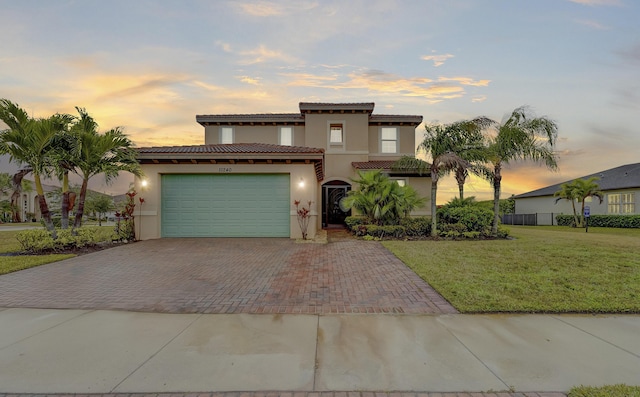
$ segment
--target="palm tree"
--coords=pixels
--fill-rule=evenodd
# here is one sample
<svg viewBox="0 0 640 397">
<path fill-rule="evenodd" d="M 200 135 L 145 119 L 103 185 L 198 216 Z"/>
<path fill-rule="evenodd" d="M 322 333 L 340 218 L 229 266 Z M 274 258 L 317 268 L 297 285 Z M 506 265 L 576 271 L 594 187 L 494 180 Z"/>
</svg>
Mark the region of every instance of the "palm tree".
<svg viewBox="0 0 640 397">
<path fill-rule="evenodd" d="M 418 196 L 416 191 L 410 186 L 401 186 L 383 174 L 381 170 L 364 172 L 358 172 L 359 179 L 352 180 L 358 184 L 358 188 L 349 192 L 344 201 L 344 206 L 348 208 L 354 208 L 372 223 L 380 225 L 387 225 L 398 224 L 402 218 L 408 217 L 411 212 L 424 204 L 424 199 Z"/>
<path fill-rule="evenodd" d="M 56 237 L 55 229 L 44 193 L 40 176 L 51 176 L 51 154 L 54 137 L 68 124 L 70 116 L 57 114 L 48 118 L 34 119 L 28 116 L 27 112 L 14 103 L 6 99 L 0 99 L 0 119 L 10 127 L 0 133 L 0 153 L 5 153 L 10 155 L 11 160 L 28 166 L 33 174 L 42 217 L 48 230 Z"/>
<path fill-rule="evenodd" d="M 74 228 L 81 227 L 87 190 L 88 182 L 91 178 L 99 174 L 104 174 L 106 182 L 110 183 L 122 171 L 128 171 L 137 176 L 143 176 L 133 144 L 120 128 L 112 129 L 101 135 L 97 130 L 98 126 L 94 119 L 82 108 L 76 108 L 80 115 L 78 122 L 72 128 L 73 133 L 77 134 L 79 144 L 76 158 L 74 158 L 75 172 L 82 177 L 82 182 L 74 224 Z"/>
<path fill-rule="evenodd" d="M 72 210 L 75 199 L 75 193 L 69 190 L 69 172 L 73 170 L 74 166 L 74 157 L 77 152 L 77 148 L 78 144 L 76 136 L 70 132 L 69 128 L 73 119 L 73 116 L 68 116 L 68 122 L 64 129 L 55 136 L 52 144 L 54 148 L 51 155 L 53 165 L 55 174 L 61 182 L 62 186 L 61 191 L 61 228 L 66 230 L 69 226 L 69 212 Z"/>
<path fill-rule="evenodd" d="M 579 224 L 579 220 L 577 215 L 575 203 L 576 201 L 576 197 L 575 186 L 571 183 L 565 183 L 561 185 L 559 190 L 554 193 L 554 196 L 559 197 L 556 199 L 556 203 L 561 200 L 567 200 L 571 202 L 572 206 L 573 213 L 574 219 L 574 225 L 577 227 Z"/>
<path fill-rule="evenodd" d="M 557 124 L 547 117 L 533 117 L 527 107 L 523 106 L 515 109 L 504 123 L 497 126 L 497 134 L 489 140 L 486 150 L 487 161 L 492 165 L 493 169 L 489 177 L 494 189 L 494 221 L 492 227 L 492 235 L 497 236 L 499 220 L 499 210 L 502 174 L 502 167 L 513 161 L 522 160 L 529 160 L 543 163 L 551 170 L 557 169 L 557 157 L 553 150 L 557 137 Z"/>
<path fill-rule="evenodd" d="M 484 144 L 485 138 L 483 134 L 484 130 L 494 124 L 493 120 L 483 116 L 470 120 L 457 122 L 449 125 L 451 145 L 450 151 L 459 155 L 464 160 L 468 162 L 467 166 L 461 164 L 455 168 L 454 172 L 459 192 L 459 198 L 464 200 L 464 184 L 465 184 L 470 172 L 479 176 L 484 176 L 487 172 L 486 168 L 483 164 L 484 160 Z"/>
<path fill-rule="evenodd" d="M 571 182 L 562 184 L 561 189 L 554 194 L 555 196 L 559 196 L 556 202 L 562 199 L 571 200 L 573 209 L 575 222 L 576 227 L 584 227 L 584 211 L 586 198 L 591 197 L 598 197 L 600 204 L 603 202 L 604 196 L 604 192 L 599 190 L 599 185 L 595 182 L 600 179 L 597 177 L 592 177 L 588 179 L 577 179 Z M 581 209 L 580 216 L 578 216 L 575 206 L 576 201 L 581 202 Z"/>
<path fill-rule="evenodd" d="M 493 123 L 489 118 L 481 117 L 467 121 L 461 121 L 445 125 L 427 125 L 424 139 L 417 149 L 423 150 L 433 159 L 431 164 L 415 158 L 406 156 L 397 161 L 393 168 L 401 170 L 412 170 L 421 175 L 429 171 L 431 178 L 431 237 L 438 236 L 436 211 L 437 189 L 439 179 L 450 172 L 455 171 L 461 199 L 464 195 L 464 186 L 469 170 L 475 173 L 481 173 L 482 165 L 472 167 L 472 163 L 483 159 L 484 152 L 482 130 Z"/>
</svg>

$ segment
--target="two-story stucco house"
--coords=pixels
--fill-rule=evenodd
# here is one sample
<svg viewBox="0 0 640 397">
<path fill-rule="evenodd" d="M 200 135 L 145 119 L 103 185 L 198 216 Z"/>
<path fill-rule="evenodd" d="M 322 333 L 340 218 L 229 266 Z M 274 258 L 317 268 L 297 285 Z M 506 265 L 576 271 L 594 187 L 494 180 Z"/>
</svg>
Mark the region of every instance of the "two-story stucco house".
<svg viewBox="0 0 640 397">
<path fill-rule="evenodd" d="M 135 210 L 141 239 L 165 237 L 301 237 L 294 201 L 298 200 L 305 206 L 311 201 L 311 215 L 308 232 L 312 239 L 318 230 L 342 224 L 349 213 L 340 208 L 339 202 L 353 186 L 358 170 L 383 169 L 400 183 L 413 185 L 421 196 L 427 196 L 430 183 L 428 176 L 391 171 L 391 164 L 402 156 L 415 154 L 415 129 L 422 120 L 422 116 L 373 114 L 374 103 L 299 103 L 299 113 L 196 115 L 196 121 L 204 127 L 205 145 L 138 148 L 139 160 L 145 174 L 146 187 L 136 179 L 136 189 L 146 202 Z"/>
</svg>

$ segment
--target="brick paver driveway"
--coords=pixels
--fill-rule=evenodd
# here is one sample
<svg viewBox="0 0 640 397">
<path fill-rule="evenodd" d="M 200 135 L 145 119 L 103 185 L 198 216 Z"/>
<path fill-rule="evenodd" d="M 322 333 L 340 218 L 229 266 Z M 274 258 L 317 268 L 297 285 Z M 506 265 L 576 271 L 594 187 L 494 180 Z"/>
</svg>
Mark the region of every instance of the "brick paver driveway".
<svg viewBox="0 0 640 397">
<path fill-rule="evenodd" d="M 300 244 L 288 239 L 184 238 L 150 240 L 106 250 L 39 267 L 0 276 L 0 307 L 103 309 L 179 313 L 391 313 L 456 313 L 455 309 L 429 286 L 379 243 L 340 238 L 327 244 Z"/>
</svg>

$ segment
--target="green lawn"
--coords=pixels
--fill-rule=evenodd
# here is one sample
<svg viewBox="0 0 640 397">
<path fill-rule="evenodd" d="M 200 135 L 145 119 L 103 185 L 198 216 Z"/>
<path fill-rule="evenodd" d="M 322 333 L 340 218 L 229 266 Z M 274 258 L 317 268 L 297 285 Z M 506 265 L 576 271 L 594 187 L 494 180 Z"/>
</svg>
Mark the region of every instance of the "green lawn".
<svg viewBox="0 0 640 397">
<path fill-rule="evenodd" d="M 386 241 L 382 243 L 455 306 L 460 311 L 466 313 L 491 312 L 543 312 L 640 313 L 640 229 L 620 229 L 590 228 L 588 234 L 582 229 L 563 227 L 536 227 L 514 226 L 509 228 L 515 240 L 475 241 Z"/>
<path fill-rule="evenodd" d="M 76 256 L 73 254 L 52 254 L 48 255 L 31 255 L 9 256 L 0 256 L 0 275 L 17 271 L 58 261 L 70 258 Z"/>
<path fill-rule="evenodd" d="M 19 244 L 15 237 L 19 230 L 12 230 L 10 231 L 0 231 L 0 253 L 15 252 L 19 251 L 21 249 Z"/>
<path fill-rule="evenodd" d="M 640 387 L 636 386 L 630 386 L 622 384 L 611 385 L 600 387 L 587 387 L 583 386 L 572 388 L 567 397 L 640 397 Z"/>
</svg>

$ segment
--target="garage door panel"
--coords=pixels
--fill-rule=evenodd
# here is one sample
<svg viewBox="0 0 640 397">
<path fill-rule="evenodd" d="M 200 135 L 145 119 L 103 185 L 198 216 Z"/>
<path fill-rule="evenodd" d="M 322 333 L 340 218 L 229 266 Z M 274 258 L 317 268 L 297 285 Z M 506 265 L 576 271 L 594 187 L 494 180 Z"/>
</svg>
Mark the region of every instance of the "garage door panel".
<svg viewBox="0 0 640 397">
<path fill-rule="evenodd" d="M 182 175 L 162 175 L 162 237 L 290 237 L 290 201 L 289 184 L 290 178 L 288 174 L 235 174 L 231 175 L 209 174 L 186 174 Z"/>
</svg>

